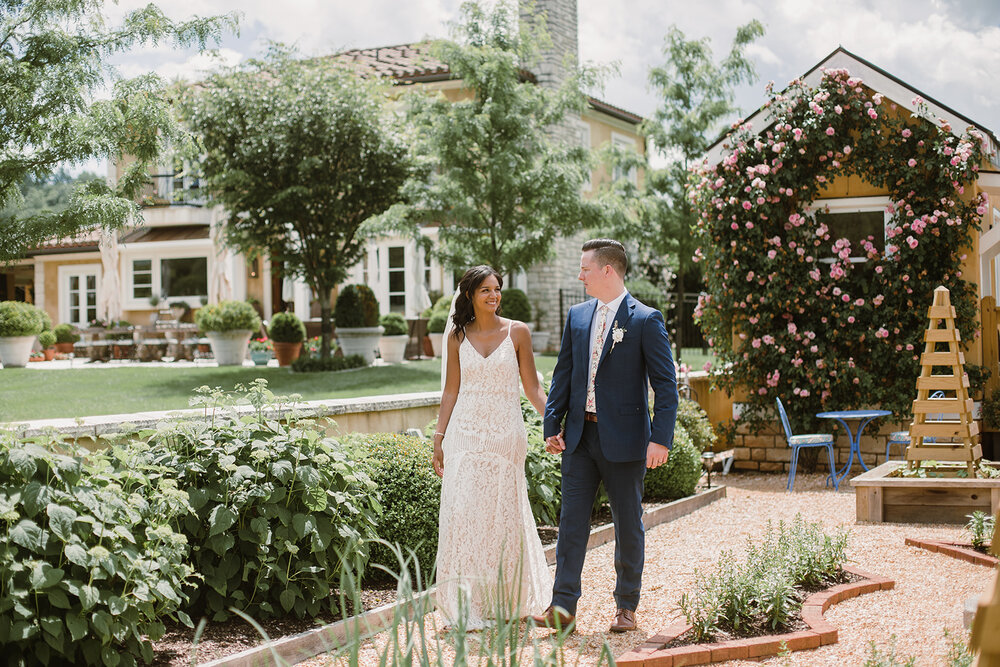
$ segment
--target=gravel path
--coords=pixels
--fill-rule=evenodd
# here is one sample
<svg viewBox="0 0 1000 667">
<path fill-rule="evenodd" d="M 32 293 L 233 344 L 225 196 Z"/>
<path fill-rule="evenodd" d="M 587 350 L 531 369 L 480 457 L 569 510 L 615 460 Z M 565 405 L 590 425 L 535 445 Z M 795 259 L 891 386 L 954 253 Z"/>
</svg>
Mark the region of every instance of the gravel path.
<svg viewBox="0 0 1000 667">
<path fill-rule="evenodd" d="M 904 537 L 961 540 L 965 531 L 959 526 L 878 524 L 857 525 L 854 520 L 855 495 L 847 483 L 839 493 L 823 489 L 823 475 L 797 475 L 795 494 L 784 493 L 784 475 L 738 475 L 727 477 L 728 497 L 681 519 L 648 530 L 643 594 L 638 613 L 640 630 L 619 636 L 606 633 L 615 608 L 611 595 L 614 586 L 613 543 L 588 552 L 583 579 L 583 594 L 578 607 L 578 631 L 564 644 L 565 664 L 596 665 L 601 644 L 607 640 L 614 656 L 621 655 L 679 618 L 678 600 L 682 592 L 692 589 L 696 568 L 710 569 L 724 549 L 741 553 L 746 540 L 762 533 L 767 521 L 792 520 L 798 512 L 808 521 L 820 521 L 830 532 L 840 526 L 850 527 L 848 554 L 853 565 L 896 580 L 895 590 L 869 594 L 832 606 L 825 616 L 839 631 L 839 643 L 770 660 L 763 664 L 808 666 L 862 664 L 873 639 L 883 649 L 895 633 L 898 654 L 916 656 L 918 665 L 941 665 L 947 649 L 944 630 L 961 635 L 964 600 L 983 591 L 992 573 L 990 569 L 904 545 Z M 361 664 L 375 664 L 389 634 L 384 632 L 362 648 Z M 334 664 L 329 657 L 318 657 L 303 664 L 312 667 Z M 544 648 L 547 631 L 535 630 L 526 639 L 540 641 Z M 450 664 L 454 651 L 442 641 L 444 663 Z M 441 620 L 436 613 L 426 620 L 433 637 L 432 623 L 441 628 Z M 735 661 L 727 665 L 748 665 L 761 663 Z"/>
</svg>

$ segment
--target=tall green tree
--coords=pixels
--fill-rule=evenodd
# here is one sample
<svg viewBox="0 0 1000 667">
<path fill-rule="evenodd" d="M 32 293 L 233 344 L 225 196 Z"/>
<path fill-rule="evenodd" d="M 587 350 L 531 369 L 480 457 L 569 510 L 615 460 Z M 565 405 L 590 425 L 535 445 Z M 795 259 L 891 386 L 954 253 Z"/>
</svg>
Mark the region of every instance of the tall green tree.
<svg viewBox="0 0 1000 667">
<path fill-rule="evenodd" d="M 502 2 L 489 9 L 469 1 L 461 7 L 462 18 L 453 28 L 453 39 L 434 43 L 433 52 L 472 95 L 455 103 L 441 96 L 412 95 L 410 112 L 416 131 L 415 154 L 423 157 L 425 167 L 434 173 L 430 180 L 414 180 L 407 189 L 413 209 L 420 218 L 440 224 L 438 256 L 444 264 L 455 268 L 486 262 L 505 274 L 531 266 L 549 257 L 554 237 L 595 225 L 601 216 L 599 207 L 580 198 L 581 186 L 589 171 L 589 156 L 584 149 L 562 145 L 551 137 L 550 129 L 585 108 L 586 98 L 580 87 L 596 79 L 596 70 L 578 68 L 558 90 L 539 86 L 530 72 L 539 61 L 540 50 L 549 44 L 542 19 L 520 23 L 516 6 Z"/>
<path fill-rule="evenodd" d="M 120 79 L 109 64 L 110 58 L 141 44 L 169 43 L 203 49 L 211 42 L 217 42 L 224 29 L 237 27 L 235 16 L 200 18 L 182 22 L 171 21 L 153 4 L 127 14 L 119 27 L 105 27 L 104 0 L 0 0 L 0 147 L 0 262 L 10 261 L 41 240 L 99 226 L 118 227 L 138 218 L 135 196 L 148 179 L 148 166 L 176 134 L 159 78 L 150 74 L 131 79 Z M 20 212 L 22 182 L 27 178 L 45 178 L 60 165 L 102 158 L 122 162 L 127 155 L 129 162 L 117 184 L 110 186 L 102 180 L 89 180 L 79 186 L 64 210 Z M 114 85 L 107 99 L 96 99 L 103 91 L 110 75 Z"/>
<path fill-rule="evenodd" d="M 181 117 L 197 137 L 201 153 L 194 156 L 208 192 L 227 210 L 227 241 L 246 254 L 266 252 L 275 260 L 283 263 L 285 274 L 304 278 L 320 303 L 323 359 L 330 357 L 331 290 L 346 279 L 349 269 L 363 258 L 367 241 L 376 229 L 373 219 L 399 201 L 401 187 L 411 172 L 407 149 L 395 117 L 389 112 L 383 86 L 327 59 L 301 60 L 284 47 L 274 46 L 265 57 L 219 73 L 179 93 Z"/>
<path fill-rule="evenodd" d="M 650 85 L 662 100 L 652 117 L 644 122 L 642 130 L 652 146 L 662 152 L 670 162 L 663 169 L 653 169 L 634 153 L 612 152 L 611 159 L 623 172 L 638 166 L 646 166 L 646 177 L 641 188 L 623 179 L 613 184 L 610 196 L 619 214 L 612 218 L 612 232 L 638 242 L 642 266 L 651 267 L 647 277 L 666 288 L 664 267 L 673 272 L 677 295 L 675 343 L 679 352 L 684 343 L 681 324 L 687 316 L 684 305 L 685 287 L 690 277 L 699 274 L 694 256 L 697 246 L 694 236 L 697 215 L 685 193 L 690 167 L 703 157 L 726 121 L 732 121 L 739 110 L 734 103 L 735 86 L 757 80 L 754 65 L 746 56 L 746 47 L 765 33 L 762 24 L 754 20 L 738 28 L 729 52 L 721 62 L 715 61 L 707 38 L 690 40 L 674 25 L 666 35 L 663 52 L 665 63 L 650 70 Z"/>
</svg>

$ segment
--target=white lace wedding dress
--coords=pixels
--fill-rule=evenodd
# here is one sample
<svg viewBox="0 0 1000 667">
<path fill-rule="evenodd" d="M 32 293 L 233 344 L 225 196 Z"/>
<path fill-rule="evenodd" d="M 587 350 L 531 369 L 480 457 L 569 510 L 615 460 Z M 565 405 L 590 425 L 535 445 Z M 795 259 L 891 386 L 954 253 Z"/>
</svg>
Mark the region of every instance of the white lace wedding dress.
<svg viewBox="0 0 1000 667">
<path fill-rule="evenodd" d="M 449 624 L 455 625 L 461 616 L 467 629 L 480 629 L 496 618 L 499 608 L 507 619 L 543 612 L 551 595 L 552 582 L 528 499 L 525 472 L 527 437 L 520 405 L 519 372 L 515 349 L 509 330 L 506 339 L 485 359 L 466 338 L 460 346 L 461 387 L 443 442 L 444 461 L 437 560 L 437 604 Z"/>
</svg>

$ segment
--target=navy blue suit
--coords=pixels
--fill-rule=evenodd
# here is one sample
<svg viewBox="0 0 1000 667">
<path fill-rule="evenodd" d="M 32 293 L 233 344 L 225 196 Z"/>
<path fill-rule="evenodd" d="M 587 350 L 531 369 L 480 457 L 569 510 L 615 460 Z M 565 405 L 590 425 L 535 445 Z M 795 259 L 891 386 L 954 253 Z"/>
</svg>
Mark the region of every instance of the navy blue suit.
<svg viewBox="0 0 1000 667">
<path fill-rule="evenodd" d="M 564 431 L 566 448 L 562 455 L 562 503 L 557 550 L 557 567 L 552 603 L 574 614 L 580 593 L 580 580 L 589 534 L 589 519 L 598 488 L 602 481 L 610 499 L 616 534 L 615 562 L 617 581 L 614 595 L 619 608 L 635 610 L 638 603 L 644 555 L 644 535 L 641 503 L 648 442 L 672 447 L 678 400 L 674 360 L 661 313 L 626 294 L 617 312 L 607 320 L 607 328 L 595 380 L 596 423 L 584 419 L 590 363 L 590 331 L 599 301 L 595 299 L 570 308 L 547 401 L 543 431 L 546 438 Z M 652 423 L 649 418 L 647 382 L 655 393 Z M 614 343 L 613 329 L 625 331 L 621 341 Z"/>
</svg>

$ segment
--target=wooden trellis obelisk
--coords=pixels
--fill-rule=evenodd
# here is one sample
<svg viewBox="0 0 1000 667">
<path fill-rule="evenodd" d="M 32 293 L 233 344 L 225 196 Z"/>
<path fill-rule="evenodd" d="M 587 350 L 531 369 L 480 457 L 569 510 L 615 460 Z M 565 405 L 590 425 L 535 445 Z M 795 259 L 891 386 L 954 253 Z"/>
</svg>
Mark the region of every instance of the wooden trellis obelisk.
<svg viewBox="0 0 1000 667">
<path fill-rule="evenodd" d="M 969 477 L 975 477 L 976 463 L 981 457 L 981 447 L 978 441 L 978 426 L 972 419 L 973 402 L 968 395 L 969 381 L 964 372 L 964 355 L 959 348 L 961 334 L 955 327 L 955 309 L 950 303 L 949 291 L 942 286 L 935 289 L 933 303 L 928 310 L 929 326 L 925 333 L 925 349 L 921 356 L 921 373 L 917 381 L 917 397 L 912 406 L 914 418 L 909 430 L 910 444 L 905 454 L 910 468 L 919 467 L 922 461 L 949 461 L 966 463 Z M 944 367 L 950 370 L 950 374 L 933 374 L 934 367 Z M 942 398 L 930 398 L 930 394 L 940 389 L 946 395 Z M 937 350 L 942 345 L 948 350 Z"/>
</svg>

